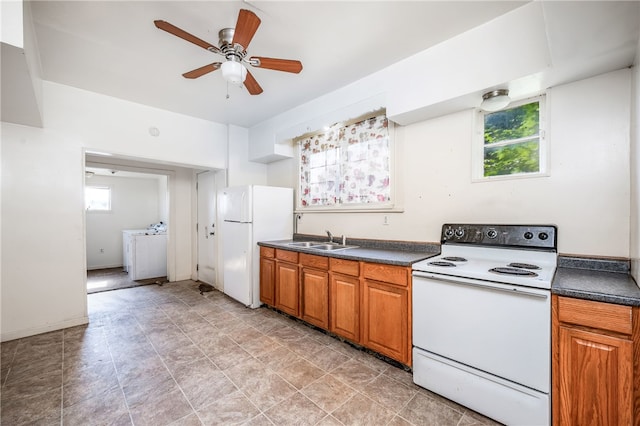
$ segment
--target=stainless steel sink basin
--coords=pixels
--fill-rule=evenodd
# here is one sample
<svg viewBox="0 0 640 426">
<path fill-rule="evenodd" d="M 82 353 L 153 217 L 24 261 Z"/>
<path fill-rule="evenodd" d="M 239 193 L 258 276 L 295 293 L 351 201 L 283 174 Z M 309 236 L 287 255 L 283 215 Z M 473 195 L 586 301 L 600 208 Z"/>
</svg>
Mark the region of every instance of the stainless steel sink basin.
<svg viewBox="0 0 640 426">
<path fill-rule="evenodd" d="M 327 251 L 341 250 L 355 248 L 358 246 L 347 246 L 336 243 L 329 242 L 325 243 L 309 241 L 305 241 L 303 242 L 295 242 L 287 243 L 287 245 L 295 247 L 307 248 L 316 250 Z"/>
<path fill-rule="evenodd" d="M 347 249 L 356 248 L 356 246 L 344 246 L 339 244 L 325 243 L 324 244 L 320 244 L 311 246 L 310 248 L 319 250 L 328 251 L 342 250 Z"/>
<path fill-rule="evenodd" d="M 310 247 L 319 244 L 318 242 L 290 242 L 292 243 L 287 243 L 288 245 L 298 247 Z"/>
</svg>

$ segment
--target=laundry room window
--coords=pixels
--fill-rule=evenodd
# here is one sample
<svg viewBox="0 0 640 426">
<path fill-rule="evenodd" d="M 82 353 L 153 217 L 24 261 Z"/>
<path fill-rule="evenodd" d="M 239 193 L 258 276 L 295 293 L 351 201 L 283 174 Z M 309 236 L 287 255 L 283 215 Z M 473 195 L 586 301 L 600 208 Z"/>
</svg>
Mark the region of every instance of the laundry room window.
<svg viewBox="0 0 640 426">
<path fill-rule="evenodd" d="M 339 123 L 323 131 L 298 138 L 299 150 L 299 186 L 298 209 L 376 209 L 392 207 L 392 142 L 390 137 L 389 122 L 384 112 L 378 112 L 372 116 L 356 119 L 349 123 Z"/>
<path fill-rule="evenodd" d="M 510 178 L 547 176 L 547 145 L 545 129 L 545 107 L 544 96 L 511 104 L 508 108 L 494 112 L 478 111 L 478 136 L 474 140 L 474 165 L 473 176 L 475 181 L 483 181 Z"/>
<path fill-rule="evenodd" d="M 107 186 L 85 186 L 85 207 L 86 211 L 95 212 L 93 211 L 107 212 L 111 211 L 111 188 Z"/>
</svg>

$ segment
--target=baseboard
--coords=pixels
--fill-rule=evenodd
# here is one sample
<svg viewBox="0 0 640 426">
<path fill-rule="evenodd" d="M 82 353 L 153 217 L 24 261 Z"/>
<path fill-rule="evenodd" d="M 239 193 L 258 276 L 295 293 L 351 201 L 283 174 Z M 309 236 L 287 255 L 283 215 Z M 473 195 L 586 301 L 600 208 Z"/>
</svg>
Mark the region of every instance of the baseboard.
<svg viewBox="0 0 640 426">
<path fill-rule="evenodd" d="M 31 328 L 2 333 L 0 335 L 0 341 L 3 342 L 36 335 L 67 328 L 82 325 L 89 323 L 89 318 L 85 316 L 83 317 L 69 320 L 53 324 L 48 324 L 45 326 Z"/>
</svg>

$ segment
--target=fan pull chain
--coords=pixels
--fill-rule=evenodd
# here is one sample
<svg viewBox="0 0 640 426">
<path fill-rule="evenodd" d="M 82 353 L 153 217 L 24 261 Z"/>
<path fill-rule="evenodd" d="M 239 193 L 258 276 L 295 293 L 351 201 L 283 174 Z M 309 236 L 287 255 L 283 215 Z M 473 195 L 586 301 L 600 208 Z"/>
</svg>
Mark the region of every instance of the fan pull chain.
<svg viewBox="0 0 640 426">
<path fill-rule="evenodd" d="M 229 83 L 227 80 L 227 88 L 226 99 L 230 99 L 229 90 Z"/>
</svg>

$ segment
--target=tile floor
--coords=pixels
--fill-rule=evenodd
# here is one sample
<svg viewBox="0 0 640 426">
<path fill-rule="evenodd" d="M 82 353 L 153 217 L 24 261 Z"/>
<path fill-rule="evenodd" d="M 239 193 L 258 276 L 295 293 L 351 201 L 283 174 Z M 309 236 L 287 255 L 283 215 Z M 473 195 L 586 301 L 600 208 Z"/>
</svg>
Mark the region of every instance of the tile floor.
<svg viewBox="0 0 640 426">
<path fill-rule="evenodd" d="M 87 293 L 90 294 L 99 292 L 134 287 L 144 285 L 155 284 L 159 282 L 163 283 L 166 282 L 166 277 L 161 277 L 139 280 L 131 280 L 128 274 L 121 267 L 112 268 L 93 270 L 87 270 Z"/>
<path fill-rule="evenodd" d="M 268 309 L 249 310 L 217 291 L 199 295 L 196 282 L 186 281 L 162 286 L 151 285 L 88 295 L 90 324 L 7 342 L 1 344 L 1 425 L 216 425 L 220 424 L 281 425 L 485 425 L 495 423 L 473 412 L 414 385 L 410 374 L 346 344 Z"/>
</svg>

